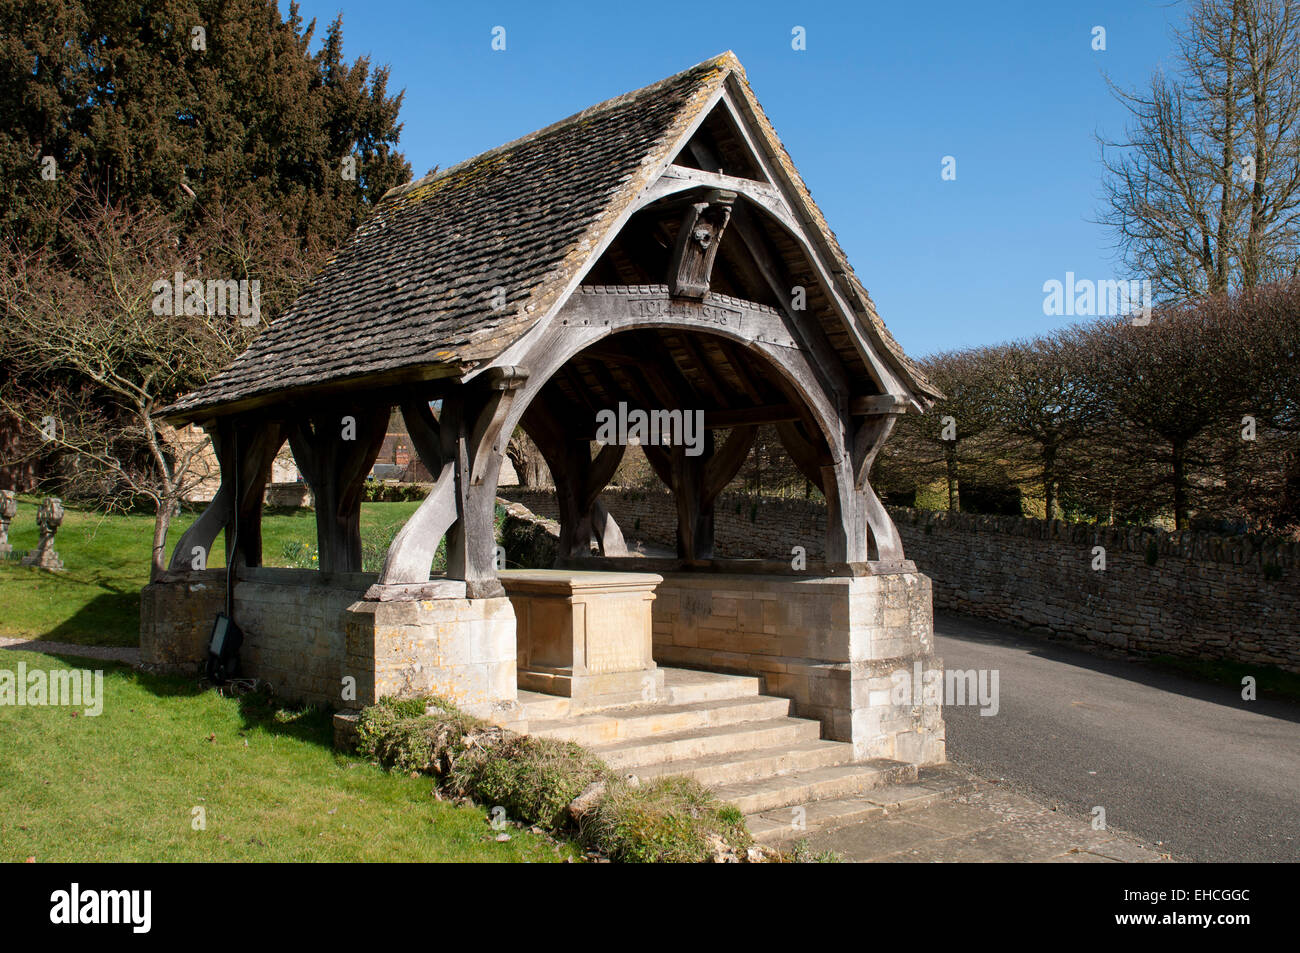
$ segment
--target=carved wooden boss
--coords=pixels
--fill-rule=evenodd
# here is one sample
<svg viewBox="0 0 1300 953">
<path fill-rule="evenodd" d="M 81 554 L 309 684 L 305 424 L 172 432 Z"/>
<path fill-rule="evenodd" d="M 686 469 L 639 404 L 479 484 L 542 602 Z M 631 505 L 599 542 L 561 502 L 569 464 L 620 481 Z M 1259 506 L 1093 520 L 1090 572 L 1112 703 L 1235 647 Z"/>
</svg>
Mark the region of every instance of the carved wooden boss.
<svg viewBox="0 0 1300 953">
<path fill-rule="evenodd" d="M 688 298 L 703 299 L 710 287 L 710 276 L 723 233 L 730 218 L 733 204 L 737 196 L 735 192 L 712 189 L 706 200 L 690 205 L 679 229 L 669 270 L 668 281 L 671 294 Z"/>
</svg>

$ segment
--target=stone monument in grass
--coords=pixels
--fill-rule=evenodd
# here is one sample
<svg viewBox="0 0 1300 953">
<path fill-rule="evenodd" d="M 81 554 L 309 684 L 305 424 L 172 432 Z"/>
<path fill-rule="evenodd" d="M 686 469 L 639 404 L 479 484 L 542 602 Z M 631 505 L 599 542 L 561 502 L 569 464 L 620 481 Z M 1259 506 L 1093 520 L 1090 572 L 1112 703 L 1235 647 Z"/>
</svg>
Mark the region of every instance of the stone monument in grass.
<svg viewBox="0 0 1300 953">
<path fill-rule="evenodd" d="M 17 511 L 17 504 L 14 491 L 10 490 L 2 490 L 0 494 L 0 559 L 8 558 L 13 549 L 12 545 L 8 541 L 8 533 L 9 527 Z"/>
<path fill-rule="evenodd" d="M 60 499 L 47 496 L 40 505 L 37 515 L 37 522 L 41 534 L 37 547 L 26 554 L 21 561 L 22 566 L 33 566 L 54 571 L 62 571 L 64 566 L 58 554 L 53 548 L 55 535 L 64 518 L 64 509 Z"/>
</svg>

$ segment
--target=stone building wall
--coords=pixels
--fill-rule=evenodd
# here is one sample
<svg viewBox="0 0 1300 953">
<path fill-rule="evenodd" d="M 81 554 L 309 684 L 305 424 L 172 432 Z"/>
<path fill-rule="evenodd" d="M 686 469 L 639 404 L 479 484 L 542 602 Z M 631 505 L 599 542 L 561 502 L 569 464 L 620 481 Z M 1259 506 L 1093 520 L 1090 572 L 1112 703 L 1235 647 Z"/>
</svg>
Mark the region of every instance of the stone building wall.
<svg viewBox="0 0 1300 953">
<path fill-rule="evenodd" d="M 893 509 L 892 514 L 903 540 L 905 553 L 933 582 L 934 606 L 1040 631 L 1074 635 L 1123 650 L 1273 665 L 1300 672 L 1300 544 L 1268 544 L 1246 537 L 1222 537 L 1200 532 L 1168 533 L 1145 528 L 1096 526 L 1020 518 Z M 826 509 L 817 501 L 770 499 L 753 504 L 747 498 L 723 496 L 715 508 L 716 550 L 721 557 L 787 558 L 795 545 L 805 546 L 810 559 L 823 554 Z M 628 538 L 672 548 L 677 520 L 668 491 L 631 491 L 611 488 L 600 496 Z M 511 489 L 502 494 L 544 516 L 558 516 L 552 491 Z M 1106 570 L 1093 570 L 1095 545 L 1105 547 Z"/>
</svg>

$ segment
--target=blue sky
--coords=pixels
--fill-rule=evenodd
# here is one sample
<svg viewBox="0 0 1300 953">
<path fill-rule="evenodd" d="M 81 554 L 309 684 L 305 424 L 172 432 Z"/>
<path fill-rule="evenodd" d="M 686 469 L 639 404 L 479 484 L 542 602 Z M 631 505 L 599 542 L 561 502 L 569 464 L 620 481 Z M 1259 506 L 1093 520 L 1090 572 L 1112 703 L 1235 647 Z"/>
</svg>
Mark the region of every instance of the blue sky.
<svg viewBox="0 0 1300 953">
<path fill-rule="evenodd" d="M 1101 170 L 1095 134 L 1121 138 L 1126 115 L 1107 90 L 1106 75 L 1125 87 L 1144 82 L 1171 57 L 1170 29 L 1184 17 L 1186 4 L 1164 0 L 861 2 L 830 3 L 709 2 L 648 6 L 626 3 L 445 3 L 416 0 L 305 0 L 301 14 L 318 20 L 317 37 L 339 11 L 344 15 L 345 56 L 369 55 L 392 69 L 391 89 L 405 89 L 401 146 L 417 175 L 455 163 L 605 99 L 650 83 L 730 48 L 737 53 L 759 98 L 888 326 L 912 355 L 1036 335 L 1070 319 L 1043 316 L 1043 283 L 1071 271 L 1081 278 L 1128 277 L 1113 257 L 1111 235 L 1094 221 L 1100 208 Z M 492 28 L 506 27 L 506 51 L 491 50 Z M 956 181 L 941 180 L 942 158 L 956 157 Z M 1093 26 L 1106 28 L 1106 51 L 1092 50 Z M 807 49 L 791 49 L 791 30 L 805 27 Z"/>
</svg>

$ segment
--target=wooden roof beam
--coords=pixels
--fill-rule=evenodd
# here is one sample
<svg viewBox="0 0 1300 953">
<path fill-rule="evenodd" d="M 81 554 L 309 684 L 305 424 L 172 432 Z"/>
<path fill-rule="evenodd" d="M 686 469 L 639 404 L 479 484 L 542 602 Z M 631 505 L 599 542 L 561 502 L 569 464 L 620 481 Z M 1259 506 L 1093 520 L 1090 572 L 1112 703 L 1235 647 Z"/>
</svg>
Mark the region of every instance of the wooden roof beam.
<svg viewBox="0 0 1300 953">
<path fill-rule="evenodd" d="M 704 349 L 692 335 L 684 333 L 680 336 L 683 349 L 692 363 L 695 367 L 709 392 L 718 406 L 725 409 L 730 408 L 731 402 L 727 396 L 728 389 L 717 376 L 713 365 L 704 353 Z"/>
<path fill-rule="evenodd" d="M 652 364 L 642 363 L 642 371 L 648 371 L 648 379 L 653 387 L 658 377 L 666 387 L 663 391 L 656 391 L 656 396 L 665 402 L 664 406 L 670 408 L 675 407 L 690 408 L 699 403 L 695 387 L 682 371 L 671 351 L 656 331 L 650 330 L 633 331 L 635 338 L 656 361 Z M 675 396 L 677 403 L 668 403 L 668 396 Z"/>
<path fill-rule="evenodd" d="M 760 273 L 776 298 L 792 335 L 803 344 L 815 359 L 814 364 L 832 391 L 846 399 L 851 390 L 846 371 L 816 318 L 804 311 L 801 319 L 791 307 L 791 296 L 794 285 L 768 249 L 766 239 L 742 203 L 733 210 L 733 230 L 743 241 Z"/>
<path fill-rule="evenodd" d="M 661 176 L 642 193 L 641 203 L 645 205 L 674 194 L 696 188 L 707 188 L 739 192 L 748 196 L 786 221 L 793 225 L 794 221 L 780 192 L 772 185 L 763 181 L 699 170 L 671 163 Z"/>
</svg>

